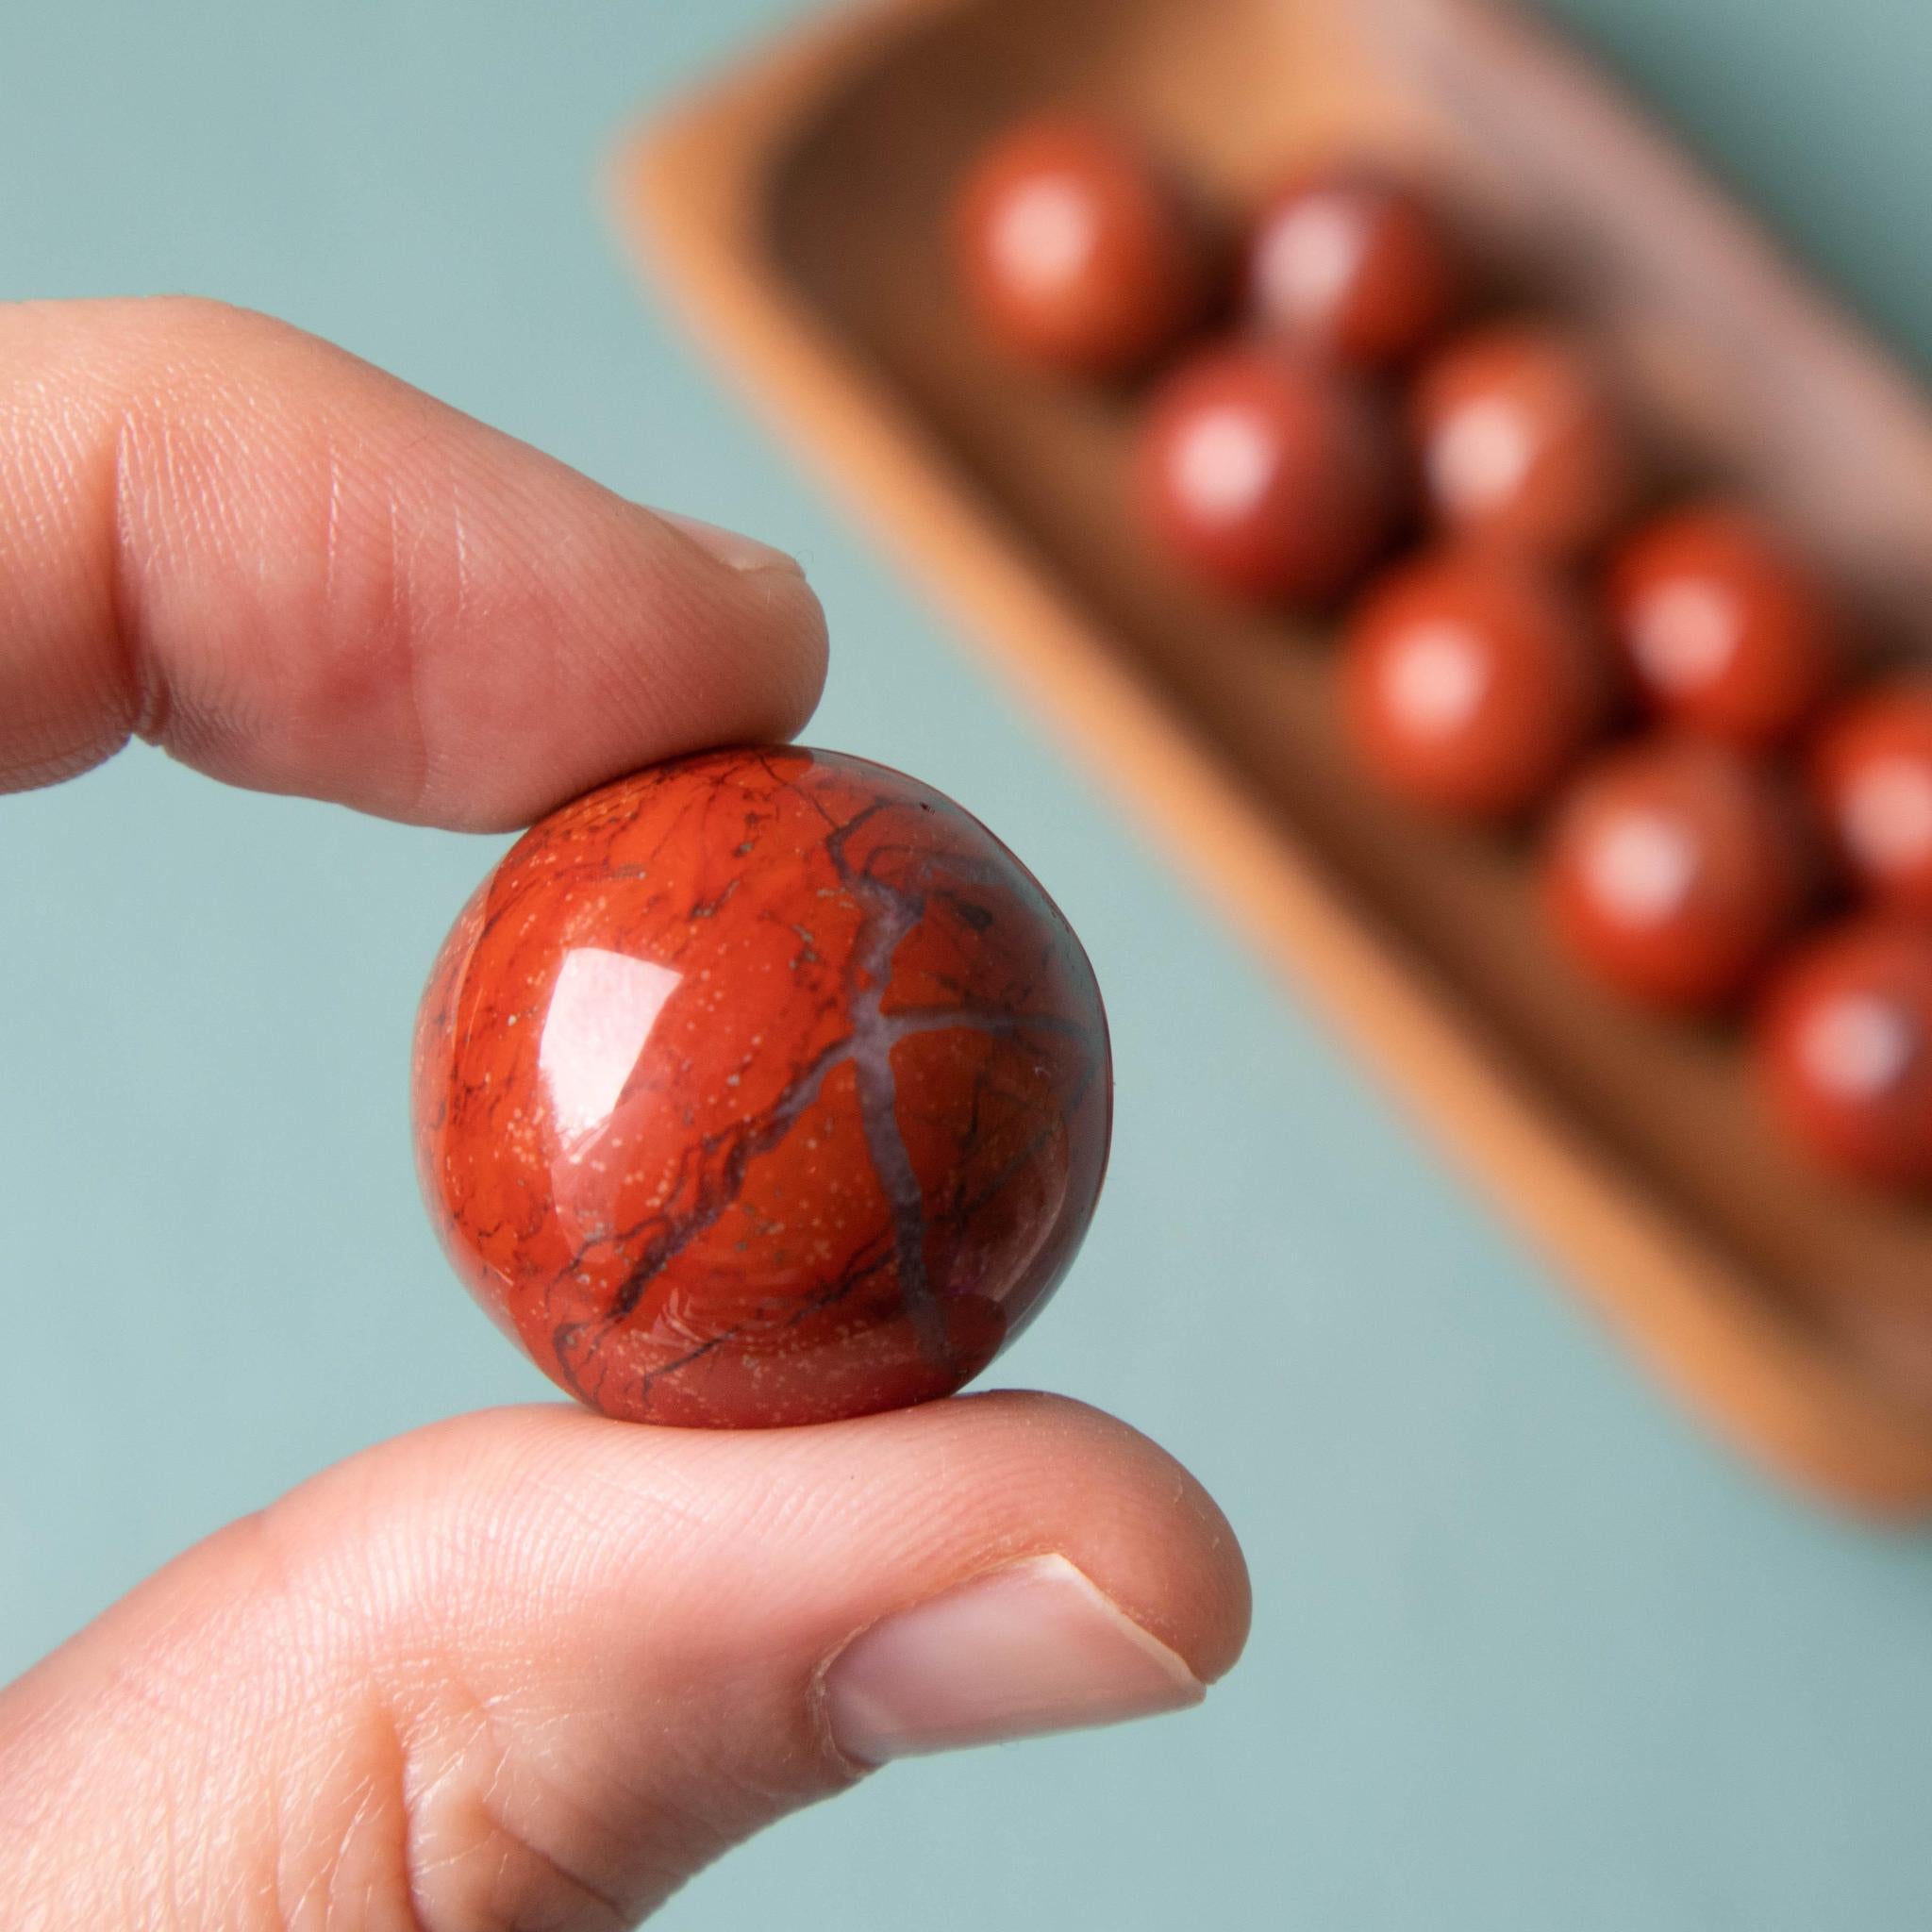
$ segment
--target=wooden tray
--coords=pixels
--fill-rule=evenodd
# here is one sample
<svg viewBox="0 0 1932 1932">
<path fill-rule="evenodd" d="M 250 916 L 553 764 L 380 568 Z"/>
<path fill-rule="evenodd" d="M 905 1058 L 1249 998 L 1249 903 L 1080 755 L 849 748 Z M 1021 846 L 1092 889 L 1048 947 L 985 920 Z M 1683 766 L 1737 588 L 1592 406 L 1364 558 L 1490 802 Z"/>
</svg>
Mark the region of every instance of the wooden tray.
<svg viewBox="0 0 1932 1932">
<path fill-rule="evenodd" d="M 1794 523 L 1838 570 L 1889 649 L 1932 648 L 1932 420 L 1919 392 L 1671 146 L 1540 27 L 1477 0 L 897 0 L 841 13 L 686 104 L 625 150 L 619 181 L 624 219 L 716 347 L 989 647 L 1236 920 L 1321 999 L 1474 1174 L 1667 1379 L 1744 1446 L 1816 1491 L 1874 1511 L 1923 1513 L 1932 1503 L 1932 1215 L 1856 1200 L 1801 1168 L 1766 1131 L 1729 1040 L 1649 1022 L 1601 998 L 1548 949 L 1520 853 L 1415 822 L 1358 777 L 1333 728 L 1331 660 L 1320 639 L 1210 606 L 1137 541 L 1123 491 L 1133 406 L 1019 375 L 986 350 L 960 313 L 945 254 L 942 211 L 966 157 L 1011 116 L 1046 100 L 1093 105 L 1144 127 L 1227 196 L 1246 198 L 1304 150 L 1355 144 L 1417 160 L 1497 261 L 1527 266 L 1538 298 L 1598 337 L 1662 444 L 1693 474 L 1735 482 Z"/>
</svg>

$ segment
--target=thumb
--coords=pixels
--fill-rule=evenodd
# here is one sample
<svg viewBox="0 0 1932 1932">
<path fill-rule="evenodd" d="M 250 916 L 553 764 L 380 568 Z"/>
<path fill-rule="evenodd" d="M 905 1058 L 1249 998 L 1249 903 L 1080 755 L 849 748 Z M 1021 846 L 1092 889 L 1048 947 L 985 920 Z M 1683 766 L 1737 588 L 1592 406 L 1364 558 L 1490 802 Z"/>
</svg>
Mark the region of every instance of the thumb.
<svg viewBox="0 0 1932 1932">
<path fill-rule="evenodd" d="M 1191 1705 L 1236 1657 L 1247 1630 L 1247 1575 L 1228 1525 L 1201 1489 L 1155 1445 L 1091 1409 L 1041 1396 L 991 1394 L 810 1429 L 713 1434 L 611 1424 L 562 1407 L 497 1411 L 430 1428 L 352 1459 L 179 1558 L 0 1697 L 0 1890 L 39 1924 L 628 1926 L 728 1845 L 891 1757 Z"/>
</svg>

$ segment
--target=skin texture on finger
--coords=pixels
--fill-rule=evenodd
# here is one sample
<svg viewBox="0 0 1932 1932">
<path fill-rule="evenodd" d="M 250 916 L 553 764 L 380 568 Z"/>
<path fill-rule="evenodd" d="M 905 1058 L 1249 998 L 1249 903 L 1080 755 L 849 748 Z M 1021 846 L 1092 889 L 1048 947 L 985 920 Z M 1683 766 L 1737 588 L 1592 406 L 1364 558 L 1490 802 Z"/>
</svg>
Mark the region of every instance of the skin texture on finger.
<svg viewBox="0 0 1932 1932">
<path fill-rule="evenodd" d="M 618 1426 L 562 1407 L 503 1411 L 441 1425 L 354 1458 L 169 1566 L 0 1699 L 0 1890 L 49 1924 L 261 1927 L 617 1928 L 648 1911 L 710 1857 L 789 1810 L 841 1790 L 859 1774 L 826 1722 L 826 1668 L 885 1620 L 1042 1557 L 1063 1557 L 1150 1641 L 1208 1683 L 1232 1665 L 1248 1629 L 1247 1574 L 1230 1528 L 1197 1483 L 1144 1438 L 1088 1408 L 1046 1397 L 991 1393 L 809 1430 L 732 1433 Z"/>
<path fill-rule="evenodd" d="M 516 826 L 608 777 L 689 748 L 786 738 L 808 717 L 824 675 L 824 616 L 797 567 L 779 554 L 646 510 L 313 337 L 248 312 L 187 298 L 0 306 L 0 791 L 59 781 L 108 758 L 137 733 L 212 775 L 258 789 L 326 797 L 395 818 L 479 829 Z"/>
</svg>

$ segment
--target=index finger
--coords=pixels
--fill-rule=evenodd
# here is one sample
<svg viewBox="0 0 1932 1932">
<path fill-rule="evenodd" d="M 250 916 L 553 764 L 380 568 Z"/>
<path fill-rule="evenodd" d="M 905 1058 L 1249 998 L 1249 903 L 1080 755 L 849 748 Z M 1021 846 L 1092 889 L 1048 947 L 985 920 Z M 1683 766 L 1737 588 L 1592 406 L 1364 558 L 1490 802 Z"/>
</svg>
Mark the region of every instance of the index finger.
<svg viewBox="0 0 1932 1932">
<path fill-rule="evenodd" d="M 262 317 L 202 301 L 33 303 L 0 309 L 0 791 L 58 781 L 103 760 L 137 733 L 212 775 L 257 789 L 325 797 L 394 818 L 475 829 L 510 827 L 616 774 L 690 748 L 789 736 L 808 717 L 824 677 L 824 625 L 818 603 L 792 560 L 751 541 L 647 510 L 318 340 Z"/>
</svg>

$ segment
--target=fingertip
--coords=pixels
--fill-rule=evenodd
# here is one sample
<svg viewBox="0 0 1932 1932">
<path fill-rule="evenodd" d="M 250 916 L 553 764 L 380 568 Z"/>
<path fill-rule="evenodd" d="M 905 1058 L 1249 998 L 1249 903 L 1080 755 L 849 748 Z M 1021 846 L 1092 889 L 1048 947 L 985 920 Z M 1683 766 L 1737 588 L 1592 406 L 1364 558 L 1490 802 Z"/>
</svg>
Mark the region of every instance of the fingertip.
<svg viewBox="0 0 1932 1932">
<path fill-rule="evenodd" d="M 213 776 L 258 789 L 324 797 L 399 819 L 476 830 L 511 828 L 608 778 L 688 750 L 790 737 L 812 712 L 825 672 L 825 618 L 797 565 L 733 532 L 701 533 L 623 499 L 532 447 L 460 415 L 340 350 L 257 314 L 189 300 L 0 308 L 0 535 L 14 565 L 0 599 L 0 788 L 60 778 L 99 760 L 136 731 Z"/>
<path fill-rule="evenodd" d="M 686 554 L 702 559 L 694 583 L 705 608 L 693 613 L 693 628 L 708 639 L 709 648 L 690 654 L 682 668 L 689 678 L 682 691 L 661 691 L 656 728 L 668 739 L 680 735 L 680 719 L 699 715 L 709 721 L 710 743 L 787 741 L 804 728 L 820 703 L 830 659 L 828 624 L 823 605 L 800 562 L 790 554 L 740 532 L 654 508 L 641 514 L 673 534 Z"/>
<path fill-rule="evenodd" d="M 1073 1548 L 1059 1550 L 1148 1631 L 1174 1649 L 1205 1686 L 1230 1672 L 1244 1648 L 1252 1623 L 1252 1582 L 1235 1528 L 1205 1486 L 1172 1453 L 1120 1418 L 1072 1398 L 1032 1391 L 982 1391 L 949 1403 L 971 1424 L 978 1414 L 1013 1434 L 1020 1452 L 1039 1473 L 1038 1481 L 1056 1516 L 1071 1525 Z"/>
<path fill-rule="evenodd" d="M 580 603 L 567 650 L 549 647 L 560 617 L 544 607 L 531 610 L 525 634 L 507 650 L 494 628 L 471 650 L 437 650 L 417 668 L 417 690 L 430 752 L 421 791 L 394 815 L 460 830 L 496 832 L 519 829 L 591 788 L 667 758 L 722 745 L 786 742 L 809 721 L 823 691 L 829 653 L 826 614 L 801 567 L 780 551 L 720 531 L 774 561 L 737 563 L 688 535 L 681 519 L 625 502 L 580 581 Z M 539 665 L 549 666 L 549 684 L 539 685 Z"/>
<path fill-rule="evenodd" d="M 749 575 L 771 568 L 803 578 L 803 568 L 791 554 L 725 525 L 660 507 L 654 507 L 650 512 L 673 528 L 711 559 L 735 572 Z"/>
</svg>

